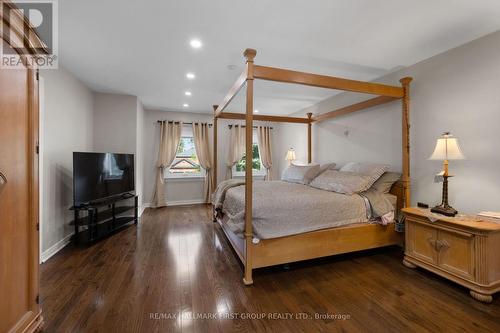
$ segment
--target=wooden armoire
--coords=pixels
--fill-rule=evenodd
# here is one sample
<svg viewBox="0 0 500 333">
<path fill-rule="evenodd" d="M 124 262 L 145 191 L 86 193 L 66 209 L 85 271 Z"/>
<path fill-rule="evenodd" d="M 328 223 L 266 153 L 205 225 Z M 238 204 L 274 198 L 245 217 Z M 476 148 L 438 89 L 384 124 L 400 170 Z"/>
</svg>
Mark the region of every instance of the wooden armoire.
<svg viewBox="0 0 500 333">
<path fill-rule="evenodd" d="M 18 69 L 10 69 L 0 68 L 0 333 L 9 332 L 34 332 L 39 330 L 43 322 L 39 300 L 39 235 L 38 168 L 39 158 L 37 153 L 39 120 L 38 115 L 38 77 L 36 68 L 29 68 L 23 65 Z M 0 14 L 3 49 L 2 54 L 7 50 L 14 50 L 19 54 L 23 54 L 39 52 L 40 41 L 28 24 L 21 12 L 12 10 L 14 5 L 10 1 L 0 0 L 1 9 Z M 19 45 L 27 46 L 23 50 L 19 49 Z"/>
</svg>

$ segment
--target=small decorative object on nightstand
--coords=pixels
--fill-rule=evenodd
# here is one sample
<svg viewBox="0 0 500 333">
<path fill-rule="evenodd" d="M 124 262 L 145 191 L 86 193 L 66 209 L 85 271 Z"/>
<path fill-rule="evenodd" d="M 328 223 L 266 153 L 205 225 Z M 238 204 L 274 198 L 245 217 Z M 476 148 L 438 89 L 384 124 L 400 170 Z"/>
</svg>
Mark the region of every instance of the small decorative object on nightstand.
<svg viewBox="0 0 500 333">
<path fill-rule="evenodd" d="M 291 148 L 287 151 L 286 160 L 289 161 L 289 165 L 291 165 L 296 158 L 296 156 L 295 152 L 293 148 Z"/>
<path fill-rule="evenodd" d="M 458 212 L 448 204 L 448 178 L 452 176 L 448 172 L 448 160 L 456 160 L 465 159 L 458 144 L 458 140 L 451 135 L 450 132 L 445 132 L 442 137 L 438 139 L 434 152 L 429 159 L 432 160 L 444 160 L 443 164 L 444 168 L 443 175 L 442 203 L 439 205 L 431 209 L 430 211 L 448 216 L 455 216 Z"/>
<path fill-rule="evenodd" d="M 500 261 L 498 257 L 500 250 L 500 223 L 495 223 L 494 220 L 478 216 L 466 216 L 448 217 L 431 213 L 428 209 L 414 208 L 405 208 L 401 211 L 406 215 L 405 252 L 403 263 L 406 267 L 413 268 L 418 266 L 464 286 L 470 290 L 470 295 L 477 300 L 488 303 L 492 301 L 492 295 L 500 290 Z"/>
</svg>

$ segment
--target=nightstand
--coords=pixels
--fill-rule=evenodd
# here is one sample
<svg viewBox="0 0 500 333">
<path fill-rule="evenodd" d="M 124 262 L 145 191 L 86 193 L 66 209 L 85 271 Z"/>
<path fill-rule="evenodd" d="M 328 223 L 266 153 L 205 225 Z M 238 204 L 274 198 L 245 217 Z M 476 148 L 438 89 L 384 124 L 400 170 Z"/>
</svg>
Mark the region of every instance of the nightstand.
<svg viewBox="0 0 500 333">
<path fill-rule="evenodd" d="M 413 268 L 420 267 L 435 273 L 470 289 L 470 295 L 477 300 L 488 303 L 492 301 L 492 295 L 500 290 L 500 223 L 496 223 L 486 218 L 457 216 L 458 217 L 448 217 L 431 213 L 429 209 L 413 208 L 405 208 L 402 210 L 406 216 L 405 225 L 405 255 L 403 263 L 406 267 Z"/>
</svg>

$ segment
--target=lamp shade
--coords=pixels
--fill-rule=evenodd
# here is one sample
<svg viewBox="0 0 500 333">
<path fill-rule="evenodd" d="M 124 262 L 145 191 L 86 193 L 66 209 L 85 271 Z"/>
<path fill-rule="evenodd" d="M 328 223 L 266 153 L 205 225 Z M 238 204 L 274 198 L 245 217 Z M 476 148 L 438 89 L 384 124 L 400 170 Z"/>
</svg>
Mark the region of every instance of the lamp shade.
<svg viewBox="0 0 500 333">
<path fill-rule="evenodd" d="M 431 160 L 457 160 L 466 159 L 462 152 L 458 143 L 457 138 L 453 137 L 449 132 L 445 132 L 441 138 L 437 139 L 436 146 L 433 153 L 429 158 Z"/>
<path fill-rule="evenodd" d="M 296 159 L 296 155 L 294 150 L 295 149 L 291 148 L 287 151 L 286 160 L 291 161 L 295 160 Z"/>
</svg>

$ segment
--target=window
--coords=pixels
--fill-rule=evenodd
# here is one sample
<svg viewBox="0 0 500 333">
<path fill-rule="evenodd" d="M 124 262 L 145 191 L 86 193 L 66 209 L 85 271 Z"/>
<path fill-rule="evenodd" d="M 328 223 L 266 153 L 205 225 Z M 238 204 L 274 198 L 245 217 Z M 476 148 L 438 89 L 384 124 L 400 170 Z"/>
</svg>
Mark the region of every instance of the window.
<svg viewBox="0 0 500 333">
<path fill-rule="evenodd" d="M 205 175 L 199 163 L 196 153 L 194 140 L 191 126 L 183 126 L 181 137 L 177 150 L 176 156 L 170 167 L 164 176 L 167 178 L 178 178 L 201 177 Z"/>
<path fill-rule="evenodd" d="M 261 161 L 256 132 L 254 130 L 253 137 L 253 156 L 252 167 L 254 176 L 263 176 L 267 173 Z M 233 176 L 245 176 L 246 164 L 246 156 L 244 155 L 233 167 Z"/>
</svg>

